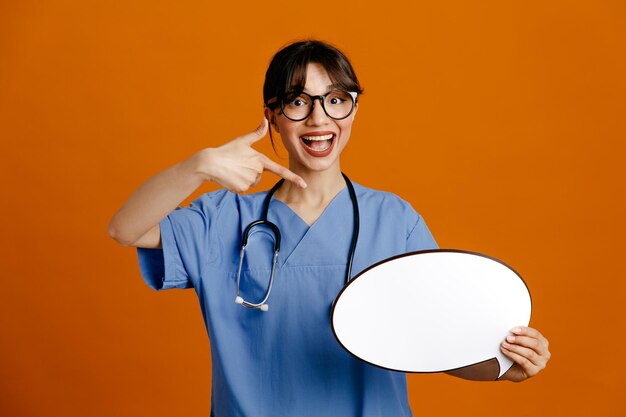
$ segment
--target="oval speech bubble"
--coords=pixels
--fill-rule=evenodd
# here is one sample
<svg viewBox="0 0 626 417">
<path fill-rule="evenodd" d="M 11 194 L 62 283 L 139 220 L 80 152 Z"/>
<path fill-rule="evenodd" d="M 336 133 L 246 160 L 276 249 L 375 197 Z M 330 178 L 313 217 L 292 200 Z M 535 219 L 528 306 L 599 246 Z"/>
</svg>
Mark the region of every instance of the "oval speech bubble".
<svg viewBox="0 0 626 417">
<path fill-rule="evenodd" d="M 341 291 L 333 304 L 331 321 L 334 334 L 341 345 L 357 358 L 386 369 L 407 372 L 433 372 L 450 371 L 496 358 L 499 365 L 498 379 L 514 364 L 500 352 L 500 344 L 514 327 L 529 324 L 531 312 L 531 299 L 527 286 L 517 272 L 499 260 L 478 253 L 447 249 L 414 252 L 393 257 L 373 265 L 356 276 Z"/>
</svg>

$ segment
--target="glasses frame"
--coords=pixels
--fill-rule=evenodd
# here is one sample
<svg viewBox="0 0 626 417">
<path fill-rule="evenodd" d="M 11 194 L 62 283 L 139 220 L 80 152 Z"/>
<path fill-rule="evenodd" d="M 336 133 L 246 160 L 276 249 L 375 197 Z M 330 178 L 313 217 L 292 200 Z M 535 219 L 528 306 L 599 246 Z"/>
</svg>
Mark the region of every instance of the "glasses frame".
<svg viewBox="0 0 626 417">
<path fill-rule="evenodd" d="M 284 108 L 283 97 L 279 97 L 277 101 L 281 110 L 281 113 L 288 119 L 292 121 L 302 121 L 308 118 L 312 113 L 315 107 L 316 100 L 320 100 L 322 108 L 325 114 L 330 118 L 334 120 L 342 120 L 347 118 L 353 113 L 356 106 L 358 102 L 358 93 L 349 91 L 339 90 L 334 90 L 322 95 L 316 95 L 314 96 L 307 93 L 303 92 L 298 93 L 298 95 L 304 95 L 308 96 L 311 100 L 312 105 L 308 113 L 305 117 L 297 119 L 293 119 L 286 115 Z M 339 118 L 329 115 L 325 107 L 324 102 L 327 95 L 337 92 L 345 92 L 349 94 L 352 98 L 352 105 L 351 109 L 346 116 Z"/>
</svg>

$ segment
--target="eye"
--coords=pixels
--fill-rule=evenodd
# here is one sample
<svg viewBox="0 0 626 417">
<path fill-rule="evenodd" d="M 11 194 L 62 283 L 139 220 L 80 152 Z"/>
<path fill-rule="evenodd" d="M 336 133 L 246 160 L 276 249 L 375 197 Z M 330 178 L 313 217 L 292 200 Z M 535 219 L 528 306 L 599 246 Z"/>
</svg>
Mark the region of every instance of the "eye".
<svg viewBox="0 0 626 417">
<path fill-rule="evenodd" d="M 336 91 L 328 94 L 326 99 L 326 103 L 332 105 L 339 105 L 351 100 L 351 96 L 346 92 L 342 91 Z"/>
<path fill-rule="evenodd" d="M 302 95 L 299 95 L 291 94 L 286 96 L 283 100 L 283 104 L 286 106 L 295 107 L 300 107 L 307 106 L 309 101 L 307 97 Z"/>
</svg>

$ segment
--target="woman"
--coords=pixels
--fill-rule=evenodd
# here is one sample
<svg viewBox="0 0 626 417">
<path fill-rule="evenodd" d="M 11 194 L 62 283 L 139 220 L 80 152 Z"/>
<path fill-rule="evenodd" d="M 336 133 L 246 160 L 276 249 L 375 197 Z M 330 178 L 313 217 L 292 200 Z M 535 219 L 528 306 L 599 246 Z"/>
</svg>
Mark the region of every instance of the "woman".
<svg viewBox="0 0 626 417">
<path fill-rule="evenodd" d="M 145 182 L 111 220 L 110 235 L 121 244 L 138 247 L 141 271 L 148 284 L 157 289 L 195 287 L 211 341 L 213 372 L 212 415 L 221 416 L 409 416 L 405 374 L 380 369 L 355 359 L 341 348 L 332 335 L 329 315 L 331 303 L 344 284 L 346 278 L 387 257 L 411 251 L 437 248 L 436 244 L 423 219 L 406 202 L 389 193 L 372 190 L 350 182 L 340 171 L 340 156 L 349 139 L 362 90 L 350 63 L 339 50 L 318 40 L 291 44 L 275 55 L 267 71 L 264 88 L 265 118 L 258 128 L 217 148 L 204 149 Z M 501 378 L 520 381 L 542 370 L 549 357 L 546 339 L 534 329 L 522 328 L 502 344 L 503 351 L 517 364 Z M 289 169 L 282 167 L 251 147 L 273 129 L 280 137 L 289 154 Z M 266 169 L 285 179 L 269 192 L 241 195 L 257 183 Z M 206 180 L 220 184 L 224 189 L 203 195 L 187 208 L 176 207 Z M 480 366 L 454 373 L 460 377 L 480 378 Z M 259 225 L 246 232 L 246 226 L 263 217 L 277 226 Z M 273 257 L 276 229 L 282 230 L 280 251 Z M 265 290 L 273 283 L 271 295 Z"/>
</svg>

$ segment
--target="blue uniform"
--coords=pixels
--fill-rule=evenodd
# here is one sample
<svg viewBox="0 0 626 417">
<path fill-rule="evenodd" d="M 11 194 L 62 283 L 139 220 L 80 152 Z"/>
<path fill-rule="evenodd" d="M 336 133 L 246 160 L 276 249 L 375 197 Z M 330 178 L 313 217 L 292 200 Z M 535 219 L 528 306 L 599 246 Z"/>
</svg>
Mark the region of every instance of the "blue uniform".
<svg viewBox="0 0 626 417">
<path fill-rule="evenodd" d="M 178 208 L 160 223 L 162 249 L 138 249 L 140 268 L 145 281 L 154 289 L 195 288 L 211 342 L 212 366 L 212 416 L 355 416 L 410 416 L 405 374 L 376 368 L 353 357 L 342 348 L 333 336 L 330 321 L 331 305 L 344 283 L 347 260 L 353 228 L 352 202 L 345 187 L 330 203 L 315 223 L 310 227 L 285 204 L 275 198 L 270 201 L 268 219 L 281 229 L 282 240 L 268 312 L 245 308 L 234 302 L 242 232 L 248 224 L 260 218 L 265 192 L 241 196 L 222 190 L 203 195 L 186 208 Z M 421 217 L 404 201 L 392 194 L 373 190 L 354 184 L 359 205 L 361 226 L 353 264 L 353 276 L 372 264 L 391 256 L 411 251 L 438 248 Z M 256 229 L 249 239 L 241 280 L 241 292 L 244 299 L 256 303 L 263 298 L 271 271 L 273 238 L 268 230 Z"/>
</svg>

